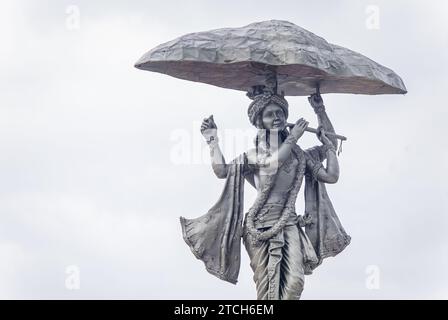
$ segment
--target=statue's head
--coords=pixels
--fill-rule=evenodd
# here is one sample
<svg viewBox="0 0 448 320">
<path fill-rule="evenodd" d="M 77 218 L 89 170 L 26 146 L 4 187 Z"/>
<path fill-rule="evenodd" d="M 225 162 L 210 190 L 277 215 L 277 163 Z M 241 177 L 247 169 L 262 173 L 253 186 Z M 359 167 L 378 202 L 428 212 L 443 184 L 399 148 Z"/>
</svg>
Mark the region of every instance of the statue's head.
<svg viewBox="0 0 448 320">
<path fill-rule="evenodd" d="M 251 97 L 254 101 L 249 105 L 248 114 L 250 122 L 259 129 L 275 130 L 283 130 L 286 125 L 286 121 L 288 117 L 288 103 L 283 96 L 269 92 L 265 92 Z"/>
<path fill-rule="evenodd" d="M 265 141 L 268 148 L 271 144 L 271 140 L 277 135 L 281 141 L 284 141 L 289 134 L 286 128 L 286 121 L 288 117 L 288 103 L 283 95 L 279 95 L 268 91 L 263 92 L 265 93 L 254 95 L 248 94 L 249 98 L 253 99 L 253 102 L 249 105 L 248 114 L 250 122 L 259 129 L 255 142 L 257 149 L 259 141 Z M 270 134 L 274 132 L 276 133 L 274 135 Z"/>
</svg>

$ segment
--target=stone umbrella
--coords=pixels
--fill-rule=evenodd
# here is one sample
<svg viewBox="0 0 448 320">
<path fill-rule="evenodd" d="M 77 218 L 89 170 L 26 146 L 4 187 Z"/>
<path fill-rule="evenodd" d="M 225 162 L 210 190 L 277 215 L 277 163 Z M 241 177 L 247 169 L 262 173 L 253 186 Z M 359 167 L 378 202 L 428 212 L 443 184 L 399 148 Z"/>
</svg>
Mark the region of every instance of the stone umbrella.
<svg viewBox="0 0 448 320">
<path fill-rule="evenodd" d="M 318 87 L 321 93 L 345 93 L 374 95 L 379 94 L 405 94 L 407 91 L 401 78 L 392 70 L 354 51 L 329 43 L 324 39 L 288 21 L 270 20 L 250 24 L 239 28 L 224 28 L 187 34 L 168 42 L 159 45 L 146 53 L 135 64 L 135 68 L 166 74 L 177 78 L 214 85 L 220 87 L 250 92 L 255 86 L 275 86 L 276 91 L 287 96 L 303 96 L 313 94 Z"/>
</svg>

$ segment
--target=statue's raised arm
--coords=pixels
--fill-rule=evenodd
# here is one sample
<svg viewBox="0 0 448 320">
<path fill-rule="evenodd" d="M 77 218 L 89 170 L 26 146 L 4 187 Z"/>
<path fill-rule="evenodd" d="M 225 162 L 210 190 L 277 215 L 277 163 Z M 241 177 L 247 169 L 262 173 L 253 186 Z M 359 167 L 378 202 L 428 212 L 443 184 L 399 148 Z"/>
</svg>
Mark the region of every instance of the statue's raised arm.
<svg viewBox="0 0 448 320">
<path fill-rule="evenodd" d="M 333 126 L 326 112 L 322 97 L 319 92 L 318 92 L 308 97 L 309 102 L 317 116 L 319 125 L 317 136 L 323 145 L 311 148 L 306 150 L 309 155 L 318 155 L 307 161 L 307 168 L 317 180 L 326 183 L 336 183 L 339 178 L 339 166 L 336 154 L 336 149 L 338 145 L 337 140 L 334 136 L 327 136 L 326 133 L 335 133 Z M 320 163 L 326 159 L 327 159 L 327 166 L 326 168 Z"/>
<path fill-rule="evenodd" d="M 319 92 L 317 92 L 308 97 L 308 100 L 313 109 L 317 116 L 319 125 L 319 128 L 323 128 L 323 130 L 327 133 L 331 133 L 335 134 L 335 131 L 331 122 L 326 112 L 324 103 L 322 97 Z M 328 137 L 333 144 L 336 149 L 338 145 L 336 137 Z"/>
<path fill-rule="evenodd" d="M 209 117 L 203 119 L 200 130 L 210 148 L 210 153 L 212 165 L 213 170 L 216 176 L 221 179 L 225 179 L 227 175 L 228 171 L 228 166 L 225 161 L 225 159 L 219 146 L 219 142 L 217 134 L 217 127 L 212 115 Z"/>
</svg>

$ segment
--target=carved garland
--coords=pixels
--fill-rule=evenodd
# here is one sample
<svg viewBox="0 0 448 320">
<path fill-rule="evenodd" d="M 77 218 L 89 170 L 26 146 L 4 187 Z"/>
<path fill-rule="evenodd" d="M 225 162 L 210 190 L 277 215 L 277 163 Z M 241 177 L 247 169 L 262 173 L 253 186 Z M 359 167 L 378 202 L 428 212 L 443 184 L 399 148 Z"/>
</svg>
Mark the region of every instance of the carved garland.
<svg viewBox="0 0 448 320">
<path fill-rule="evenodd" d="M 249 210 L 246 224 L 248 232 L 251 233 L 253 244 L 257 246 L 260 242 L 268 240 L 278 234 L 286 225 L 290 212 L 290 208 L 294 207 L 296 199 L 302 183 L 306 165 L 306 161 L 304 153 L 296 143 L 292 150 L 299 162 L 296 172 L 293 188 L 289 191 L 287 200 L 286 200 L 284 209 L 280 218 L 272 227 L 267 230 L 263 231 L 258 230 L 255 226 L 255 218 L 258 214 L 266 202 L 274 184 L 277 174 L 272 174 L 268 176 L 267 180 L 257 198 L 253 206 Z M 264 150 L 263 151 L 266 155 L 268 151 Z M 286 161 L 281 165 L 284 165 Z"/>
</svg>

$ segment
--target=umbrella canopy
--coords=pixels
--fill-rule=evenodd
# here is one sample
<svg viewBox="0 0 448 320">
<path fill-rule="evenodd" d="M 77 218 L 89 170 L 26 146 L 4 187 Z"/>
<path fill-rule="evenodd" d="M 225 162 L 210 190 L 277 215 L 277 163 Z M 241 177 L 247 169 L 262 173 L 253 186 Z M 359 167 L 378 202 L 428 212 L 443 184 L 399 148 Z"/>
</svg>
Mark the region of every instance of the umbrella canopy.
<svg viewBox="0 0 448 320">
<path fill-rule="evenodd" d="M 270 20 L 250 24 L 240 28 L 225 28 L 202 32 L 188 34 L 158 46 L 146 53 L 134 66 L 139 69 L 163 73 L 177 78 L 214 85 L 220 87 L 248 91 L 255 86 L 266 85 L 270 75 L 275 74 L 278 91 L 290 96 L 301 96 L 313 94 L 319 86 L 321 93 L 386 94 L 403 94 L 407 92 L 402 80 L 395 72 L 356 52 L 329 43 L 324 39 L 288 21 Z"/>
</svg>

